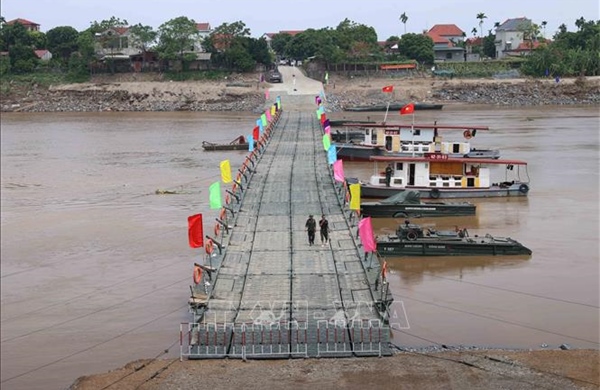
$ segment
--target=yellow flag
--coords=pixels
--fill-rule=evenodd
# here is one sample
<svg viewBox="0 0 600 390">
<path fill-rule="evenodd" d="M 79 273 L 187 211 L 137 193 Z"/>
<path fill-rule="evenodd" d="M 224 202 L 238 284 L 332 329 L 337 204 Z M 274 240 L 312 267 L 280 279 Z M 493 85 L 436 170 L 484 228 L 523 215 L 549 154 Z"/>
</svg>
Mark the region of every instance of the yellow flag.
<svg viewBox="0 0 600 390">
<path fill-rule="evenodd" d="M 360 210 L 360 202 L 361 204 L 360 196 L 361 190 L 360 185 L 361 184 L 357 183 L 356 184 L 352 184 L 348 187 L 350 187 L 351 200 L 350 201 L 349 208 L 352 210 Z"/>
<path fill-rule="evenodd" d="M 231 183 L 232 181 L 231 171 L 230 164 L 229 160 L 223 160 L 225 161 L 221 161 L 220 166 L 222 182 L 226 184 L 227 183 Z"/>
</svg>

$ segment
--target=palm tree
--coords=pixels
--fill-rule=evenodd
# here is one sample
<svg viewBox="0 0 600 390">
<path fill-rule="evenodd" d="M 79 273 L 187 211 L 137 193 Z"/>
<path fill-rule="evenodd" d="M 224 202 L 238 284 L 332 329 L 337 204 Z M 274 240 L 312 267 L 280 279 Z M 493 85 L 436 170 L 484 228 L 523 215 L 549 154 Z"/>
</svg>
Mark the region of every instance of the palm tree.
<svg viewBox="0 0 600 390">
<path fill-rule="evenodd" d="M 477 28 L 474 27 L 471 31 L 471 33 L 472 33 L 475 38 L 476 36 L 478 31 Z"/>
<path fill-rule="evenodd" d="M 483 13 L 478 13 L 476 17 L 479 21 L 479 23 L 480 29 L 479 27 L 480 36 L 483 37 L 483 32 L 482 28 L 483 24 L 483 20 L 487 18 L 487 16 Z"/>
<path fill-rule="evenodd" d="M 543 36 L 545 40 L 545 29 L 547 24 L 547 20 L 546 22 L 545 20 L 541 22 L 541 26 L 543 29 Z"/>
<path fill-rule="evenodd" d="M 408 15 L 407 17 L 406 12 L 403 12 L 400 16 L 399 20 L 404 24 L 404 32 L 406 35 L 406 23 L 408 19 Z"/>
</svg>

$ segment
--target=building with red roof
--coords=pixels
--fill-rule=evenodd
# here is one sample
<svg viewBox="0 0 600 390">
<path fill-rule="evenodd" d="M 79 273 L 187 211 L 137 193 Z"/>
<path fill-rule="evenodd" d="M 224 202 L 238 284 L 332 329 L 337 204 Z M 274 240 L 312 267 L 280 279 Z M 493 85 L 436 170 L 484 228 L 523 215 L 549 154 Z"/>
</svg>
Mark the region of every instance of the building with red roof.
<svg viewBox="0 0 600 390">
<path fill-rule="evenodd" d="M 7 25 L 11 25 L 17 23 L 21 24 L 22 25 L 29 31 L 40 31 L 40 24 L 35 23 L 25 19 L 19 18 L 6 22 Z"/>
</svg>

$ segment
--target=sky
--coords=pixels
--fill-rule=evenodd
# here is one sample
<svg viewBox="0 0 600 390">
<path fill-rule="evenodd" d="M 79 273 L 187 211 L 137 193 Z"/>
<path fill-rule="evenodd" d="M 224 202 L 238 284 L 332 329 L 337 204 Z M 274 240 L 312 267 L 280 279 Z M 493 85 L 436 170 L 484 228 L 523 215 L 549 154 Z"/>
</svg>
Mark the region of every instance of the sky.
<svg viewBox="0 0 600 390">
<path fill-rule="evenodd" d="M 471 37 L 473 28 L 479 28 L 477 14 L 484 13 L 487 17 L 483 25 L 484 33 L 493 28 L 495 22 L 504 22 L 507 18 L 526 17 L 538 24 L 546 20 L 545 36 L 549 38 L 557 31 L 559 25 L 564 23 L 570 31 L 576 31 L 574 21 L 580 17 L 590 20 L 600 20 L 600 2 L 596 0 L 504 0 L 498 1 L 464 0 L 290 0 L 114 0 L 0 0 L 0 13 L 8 21 L 21 18 L 40 24 L 43 32 L 59 26 L 70 26 L 80 31 L 86 29 L 92 21 L 101 21 L 114 16 L 128 21 L 130 26 L 139 23 L 157 28 L 166 21 L 183 15 L 199 23 L 207 22 L 214 28 L 224 23 L 243 22 L 250 30 L 252 37 L 260 37 L 265 33 L 276 33 L 282 30 L 305 30 L 311 28 L 318 29 L 328 27 L 334 28 L 345 19 L 374 28 L 378 35 L 378 40 L 382 41 L 393 35 L 402 36 L 405 26 L 400 21 L 400 14 L 405 13 L 407 17 L 406 32 L 420 33 L 436 24 L 455 24 Z"/>
</svg>

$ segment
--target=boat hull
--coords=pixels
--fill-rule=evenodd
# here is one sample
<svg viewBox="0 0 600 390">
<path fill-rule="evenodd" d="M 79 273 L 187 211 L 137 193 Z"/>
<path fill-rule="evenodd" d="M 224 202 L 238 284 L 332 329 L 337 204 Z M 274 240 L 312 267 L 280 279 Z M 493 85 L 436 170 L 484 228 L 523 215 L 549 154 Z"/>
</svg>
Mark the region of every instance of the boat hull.
<svg viewBox="0 0 600 390">
<path fill-rule="evenodd" d="M 516 241 L 509 238 L 503 239 L 497 239 L 489 237 L 474 237 L 452 240 L 435 240 L 425 239 L 412 241 L 387 239 L 382 241 L 377 240 L 377 249 L 380 255 L 385 256 L 473 256 L 477 255 L 481 256 L 488 255 L 498 256 L 515 255 L 531 255 L 532 251 Z"/>
<path fill-rule="evenodd" d="M 410 190 L 419 191 L 421 199 L 444 199 L 467 198 L 482 198 L 505 197 L 514 197 L 527 196 L 530 187 L 524 183 L 516 183 L 505 186 L 494 186 L 487 188 L 436 188 L 414 187 L 407 186 L 406 188 L 375 186 L 368 184 L 361 184 L 361 197 L 366 198 L 387 198 L 401 191 Z"/>
<path fill-rule="evenodd" d="M 206 144 L 202 145 L 203 149 L 206 151 L 217 151 L 238 150 L 249 150 L 249 144 L 245 143 L 247 144 Z"/>
<path fill-rule="evenodd" d="M 357 112 L 370 112 L 389 111 L 387 110 L 395 111 L 399 110 L 408 103 L 394 103 L 389 105 L 381 105 L 361 106 L 347 107 L 344 111 Z M 429 103 L 414 103 L 414 110 L 440 110 L 443 108 L 443 104 Z"/>
<path fill-rule="evenodd" d="M 376 218 L 404 218 L 427 217 L 459 216 L 472 215 L 476 215 L 476 205 L 467 202 L 454 204 L 432 203 L 398 205 L 388 204 L 381 204 L 366 202 L 361 205 L 361 215 Z"/>
<path fill-rule="evenodd" d="M 371 156 L 381 156 L 385 154 L 381 148 L 361 145 L 347 144 L 336 144 L 336 150 L 337 158 L 344 161 L 370 161 Z"/>
<path fill-rule="evenodd" d="M 374 156 L 401 157 L 409 157 L 414 156 L 413 153 L 400 153 L 388 152 L 379 147 L 353 144 L 347 143 L 337 143 L 336 146 L 337 157 L 344 161 L 370 161 L 370 158 Z M 479 158 L 500 159 L 500 151 L 491 149 L 475 149 L 465 155 L 459 154 L 448 154 L 448 157 L 453 158 L 463 157 L 468 158 Z M 423 154 L 415 154 L 419 156 Z"/>
</svg>

